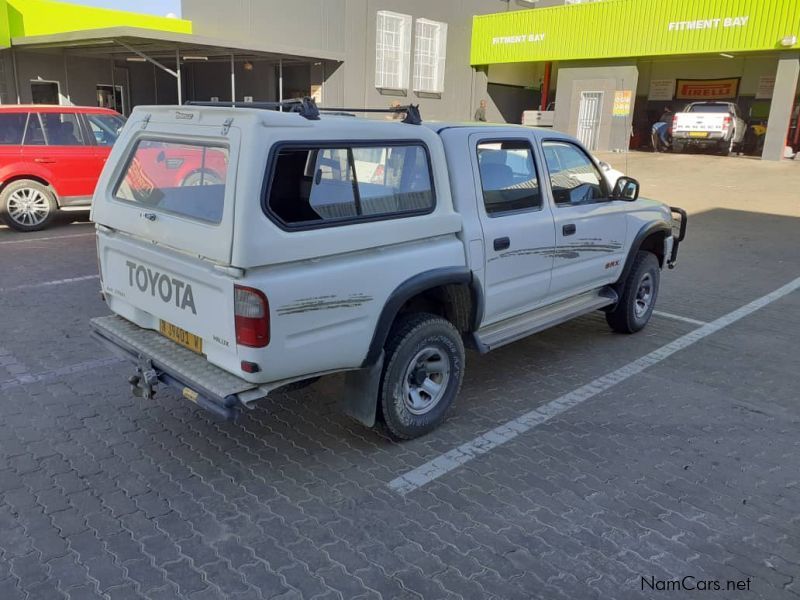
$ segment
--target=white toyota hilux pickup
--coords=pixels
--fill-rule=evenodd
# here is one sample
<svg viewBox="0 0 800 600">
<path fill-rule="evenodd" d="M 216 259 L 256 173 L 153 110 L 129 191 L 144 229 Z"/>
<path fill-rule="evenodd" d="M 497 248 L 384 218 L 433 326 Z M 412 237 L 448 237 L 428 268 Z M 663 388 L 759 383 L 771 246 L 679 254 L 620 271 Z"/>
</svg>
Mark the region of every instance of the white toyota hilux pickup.
<svg viewBox="0 0 800 600">
<path fill-rule="evenodd" d="M 341 403 L 343 411 L 370 427 L 380 420 L 396 438 L 414 438 L 442 423 L 459 392 L 465 368 L 465 345 L 483 353 L 591 311 L 603 310 L 612 329 L 629 334 L 643 328 L 651 317 L 659 290 L 661 268 L 674 265 L 687 225 L 685 212 L 639 197 L 639 183 L 622 176 L 612 191 L 594 159 L 575 139 L 554 131 L 504 125 L 421 123 L 415 106 L 403 107 L 404 120 L 371 120 L 319 109 L 308 100 L 283 105 L 293 112 L 277 112 L 274 105 L 137 107 L 124 128 L 98 184 L 93 204 L 103 295 L 113 315 L 91 321 L 93 337 L 136 364 L 130 381 L 136 394 L 151 399 L 158 384 L 171 385 L 186 399 L 230 419 L 277 388 L 312 381 L 323 375 L 346 371 Z"/>
</svg>

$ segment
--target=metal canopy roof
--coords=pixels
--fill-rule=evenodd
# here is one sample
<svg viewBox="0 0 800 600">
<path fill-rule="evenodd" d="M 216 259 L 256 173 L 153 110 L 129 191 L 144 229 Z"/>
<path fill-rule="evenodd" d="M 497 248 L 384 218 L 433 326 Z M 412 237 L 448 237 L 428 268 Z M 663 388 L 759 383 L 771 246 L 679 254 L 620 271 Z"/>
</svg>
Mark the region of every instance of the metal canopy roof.
<svg viewBox="0 0 800 600">
<path fill-rule="evenodd" d="M 176 50 L 185 55 L 206 55 L 210 61 L 216 58 L 229 60 L 231 55 L 244 58 L 262 58 L 289 61 L 294 59 L 306 62 L 310 59 L 344 61 L 344 53 L 324 51 L 315 51 L 315 56 L 300 54 L 296 48 L 266 43 L 262 44 L 252 43 L 241 44 L 234 41 L 191 34 L 124 26 L 66 32 L 43 35 L 17 37 L 11 38 L 11 46 L 19 49 L 32 50 L 63 49 L 72 54 L 86 56 L 124 58 L 136 55 L 130 48 L 154 58 L 174 58 Z"/>
</svg>

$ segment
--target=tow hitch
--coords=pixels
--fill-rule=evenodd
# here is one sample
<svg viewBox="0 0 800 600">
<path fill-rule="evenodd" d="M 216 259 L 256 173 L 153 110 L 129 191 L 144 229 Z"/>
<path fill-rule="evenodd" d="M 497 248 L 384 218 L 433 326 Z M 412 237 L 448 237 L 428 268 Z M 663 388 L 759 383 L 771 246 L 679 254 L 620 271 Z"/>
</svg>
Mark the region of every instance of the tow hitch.
<svg viewBox="0 0 800 600">
<path fill-rule="evenodd" d="M 156 391 L 156 386 L 159 382 L 158 375 L 150 359 L 139 357 L 137 364 L 136 374 L 130 377 L 128 381 L 131 385 L 131 390 L 134 395 L 148 400 L 154 398 Z"/>
</svg>

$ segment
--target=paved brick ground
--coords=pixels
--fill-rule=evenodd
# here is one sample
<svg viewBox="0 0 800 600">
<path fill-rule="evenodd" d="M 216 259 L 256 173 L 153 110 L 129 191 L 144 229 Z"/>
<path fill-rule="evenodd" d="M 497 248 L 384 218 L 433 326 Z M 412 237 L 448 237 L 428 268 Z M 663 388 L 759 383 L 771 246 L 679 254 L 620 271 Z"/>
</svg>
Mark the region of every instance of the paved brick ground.
<svg viewBox="0 0 800 600">
<path fill-rule="evenodd" d="M 42 282 L 95 275 L 97 263 L 89 224 L 65 224 L 29 237 L 0 230 L 0 599 L 113 598 L 523 598 L 562 599 L 671 597 L 797 599 L 800 595 L 800 420 L 797 340 L 800 333 L 800 293 L 794 293 L 413 493 L 398 497 L 386 482 L 467 440 L 582 385 L 691 331 L 695 325 L 658 317 L 644 333 L 631 337 L 613 335 L 599 316 L 585 317 L 488 355 L 468 357 L 468 373 L 456 412 L 444 427 L 424 439 L 398 444 L 339 415 L 335 406 L 342 379 L 330 377 L 301 392 L 275 395 L 236 425 L 219 423 L 169 391 L 149 402 L 130 397 L 125 382 L 129 366 L 109 359 L 87 336 L 87 319 L 106 313 L 93 278 L 37 288 Z M 743 186 L 762 177 L 774 191 L 746 211 L 747 202 L 714 170 L 731 168 L 723 159 L 692 156 L 703 198 L 680 201 L 694 211 L 692 229 L 678 271 L 665 274 L 659 310 L 710 321 L 800 276 L 797 196 L 800 168 L 739 161 Z M 665 580 L 688 575 L 703 580 L 750 580 L 750 591 L 691 593 L 641 591 L 641 576 Z M 671 157 L 633 156 L 631 172 L 661 191 Z"/>
</svg>

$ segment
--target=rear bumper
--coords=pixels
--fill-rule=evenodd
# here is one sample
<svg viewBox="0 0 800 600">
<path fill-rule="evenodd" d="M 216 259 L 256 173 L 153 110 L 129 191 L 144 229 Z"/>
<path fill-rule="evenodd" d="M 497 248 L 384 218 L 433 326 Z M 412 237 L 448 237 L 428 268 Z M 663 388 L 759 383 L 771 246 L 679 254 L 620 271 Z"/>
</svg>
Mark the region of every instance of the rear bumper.
<svg viewBox="0 0 800 600">
<path fill-rule="evenodd" d="M 711 132 L 705 137 L 691 137 L 688 132 L 673 132 L 673 142 L 678 141 L 685 144 L 692 145 L 704 145 L 717 144 L 724 141 L 728 141 L 729 139 L 728 135 L 720 132 Z"/>
<path fill-rule="evenodd" d="M 202 356 L 182 347 L 154 331 L 141 328 L 121 317 L 114 315 L 90 320 L 91 336 L 115 354 L 134 363 L 137 369 L 137 375 L 131 379 L 135 392 L 146 397 L 152 396 L 152 386 L 159 382 L 174 388 L 185 398 L 227 420 L 235 420 L 241 405 L 264 397 L 268 394 L 256 384 L 246 381 L 211 364 Z"/>
</svg>

